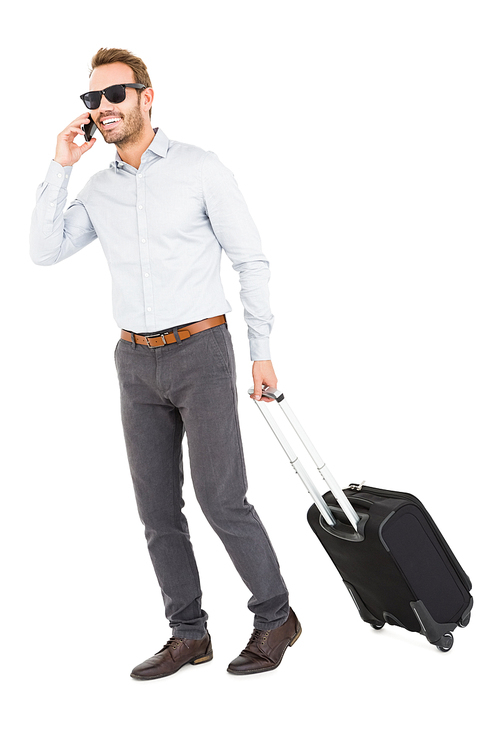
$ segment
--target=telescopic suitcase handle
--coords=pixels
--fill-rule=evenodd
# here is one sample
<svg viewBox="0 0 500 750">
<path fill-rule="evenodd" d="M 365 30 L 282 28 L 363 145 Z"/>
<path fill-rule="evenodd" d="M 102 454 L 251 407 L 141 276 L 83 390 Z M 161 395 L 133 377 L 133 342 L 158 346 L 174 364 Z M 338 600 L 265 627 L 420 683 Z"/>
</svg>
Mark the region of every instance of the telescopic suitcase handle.
<svg viewBox="0 0 500 750">
<path fill-rule="evenodd" d="M 262 395 L 276 401 L 279 405 L 296 433 L 313 460 L 319 472 L 332 492 L 335 499 L 341 507 L 350 523 L 356 532 L 360 519 L 347 497 L 336 481 L 314 446 L 286 401 L 283 392 L 265 385 L 262 390 Z M 277 438 L 288 457 L 292 466 L 300 477 L 317 506 L 321 514 L 329 526 L 336 526 L 336 519 L 319 491 L 309 476 L 295 453 L 286 439 L 265 402 L 254 400 Z M 254 389 L 249 389 L 249 394 L 254 394 Z"/>
</svg>

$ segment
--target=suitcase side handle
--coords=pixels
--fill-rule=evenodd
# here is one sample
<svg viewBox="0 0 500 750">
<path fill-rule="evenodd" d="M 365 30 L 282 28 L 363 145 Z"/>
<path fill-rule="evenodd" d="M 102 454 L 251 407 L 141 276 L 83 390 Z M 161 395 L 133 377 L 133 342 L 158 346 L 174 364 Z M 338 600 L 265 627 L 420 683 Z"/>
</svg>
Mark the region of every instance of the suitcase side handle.
<svg viewBox="0 0 500 750">
<path fill-rule="evenodd" d="M 264 385 L 262 394 L 277 401 L 289 422 L 313 460 L 319 472 L 330 489 L 335 499 L 341 507 L 350 523 L 356 532 L 360 518 L 319 454 L 286 401 L 284 394 L 276 389 Z M 270 414 L 265 402 L 255 401 L 257 405 L 287 454 L 290 461 L 309 491 L 324 518 L 330 526 L 334 526 L 337 522 L 323 498 L 310 479 L 273 418 Z M 311 492 L 310 485 L 314 487 L 315 493 Z M 250 394 L 254 393 L 254 389 L 249 389 Z"/>
</svg>

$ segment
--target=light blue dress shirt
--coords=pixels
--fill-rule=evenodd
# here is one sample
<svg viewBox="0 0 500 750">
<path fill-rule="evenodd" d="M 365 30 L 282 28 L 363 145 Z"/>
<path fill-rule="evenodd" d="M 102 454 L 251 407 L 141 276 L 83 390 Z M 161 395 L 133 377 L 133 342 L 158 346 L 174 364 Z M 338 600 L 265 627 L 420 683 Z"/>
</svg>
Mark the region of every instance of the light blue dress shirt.
<svg viewBox="0 0 500 750">
<path fill-rule="evenodd" d="M 170 140 L 157 128 L 155 138 L 143 155 L 139 169 L 120 161 L 118 154 L 108 169 L 96 173 L 65 211 L 68 184 L 72 167 L 63 167 L 53 160 L 43 183 L 37 188 L 37 200 L 32 220 L 30 240 L 31 259 L 39 265 L 51 265 L 68 258 L 98 237 L 108 262 L 112 278 L 113 312 L 118 327 L 135 332 L 153 332 L 229 312 L 231 308 L 225 297 L 220 276 L 221 249 L 226 252 L 239 276 L 252 360 L 270 359 L 269 338 L 273 322 L 268 291 L 269 265 L 261 249 L 260 237 L 232 173 L 221 163 L 215 154 L 190 145 Z"/>
</svg>

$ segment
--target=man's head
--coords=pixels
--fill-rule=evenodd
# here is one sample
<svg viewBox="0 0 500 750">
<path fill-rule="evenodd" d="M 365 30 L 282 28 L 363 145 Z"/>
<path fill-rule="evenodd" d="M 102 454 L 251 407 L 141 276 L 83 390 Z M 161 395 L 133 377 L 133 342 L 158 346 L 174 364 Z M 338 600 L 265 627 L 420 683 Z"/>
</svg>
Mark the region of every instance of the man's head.
<svg viewBox="0 0 500 750">
<path fill-rule="evenodd" d="M 90 75 L 90 91 L 101 91 L 113 85 L 131 83 L 142 84 L 146 87 L 142 89 L 125 88 L 125 99 L 119 103 L 109 102 L 103 94 L 99 106 L 91 111 L 91 116 L 98 127 L 107 143 L 114 143 L 118 146 L 129 145 L 138 140 L 146 128 L 150 127 L 151 109 L 154 94 L 147 69 L 142 60 L 126 50 L 114 48 L 108 49 L 102 48 L 92 57 Z"/>
</svg>

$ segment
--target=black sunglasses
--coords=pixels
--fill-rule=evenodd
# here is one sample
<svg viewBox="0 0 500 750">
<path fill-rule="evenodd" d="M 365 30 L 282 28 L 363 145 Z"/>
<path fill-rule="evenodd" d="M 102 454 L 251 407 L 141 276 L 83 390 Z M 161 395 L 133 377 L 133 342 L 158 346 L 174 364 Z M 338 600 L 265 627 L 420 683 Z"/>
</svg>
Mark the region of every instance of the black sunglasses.
<svg viewBox="0 0 500 750">
<path fill-rule="evenodd" d="M 109 103 L 116 104 L 123 102 L 126 97 L 126 88 L 140 89 L 144 89 L 147 87 L 143 84 L 132 83 L 128 84 L 117 84 L 100 91 L 90 91 L 80 96 L 85 105 L 90 111 L 98 108 L 101 102 L 102 95 L 104 95 Z"/>
</svg>

